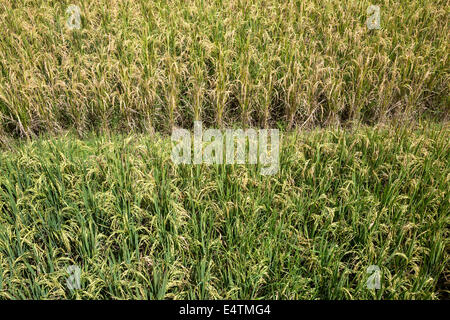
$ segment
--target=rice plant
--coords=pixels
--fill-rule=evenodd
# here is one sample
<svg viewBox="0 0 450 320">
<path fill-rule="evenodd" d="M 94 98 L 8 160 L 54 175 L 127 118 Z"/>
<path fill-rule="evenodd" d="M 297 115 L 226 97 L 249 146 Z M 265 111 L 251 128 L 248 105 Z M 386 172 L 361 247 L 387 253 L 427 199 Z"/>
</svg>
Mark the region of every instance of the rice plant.
<svg viewBox="0 0 450 320">
<path fill-rule="evenodd" d="M 30 142 L 17 142 L 13 150 L 0 152 L 0 297 L 6 299 L 355 299 L 437 299 L 448 298 L 449 265 L 449 227 L 450 132 L 445 125 L 427 125 L 413 128 L 365 127 L 343 130 L 314 130 L 298 134 L 284 134 L 279 173 L 271 176 L 261 176 L 256 165 L 175 165 L 170 159 L 170 139 L 157 135 L 98 136 L 80 140 L 72 135 L 35 139 Z M 73 291 L 67 287 L 67 266 L 78 266 L 81 271 L 81 288 Z M 367 289 L 367 267 L 377 265 L 381 273 L 381 288 Z"/>
<path fill-rule="evenodd" d="M 230 125 L 270 127 L 282 121 L 290 128 L 334 124 L 358 123 L 371 124 L 396 119 L 407 121 L 424 117 L 448 118 L 449 104 L 449 12 L 447 2 L 442 0 L 378 0 L 374 1 L 338 0 L 267 0 L 211 1 L 195 0 L 149 1 L 111 0 L 49 1 L 7 0 L 0 3 L 0 132 L 3 138 L 13 136 L 32 137 L 44 132 L 62 132 L 68 128 L 75 129 L 81 137 L 92 131 L 170 132 L 173 126 L 192 127 L 192 120 L 202 120 L 219 128 Z M 81 14 L 81 29 L 68 30 L 66 9 L 72 4 L 79 5 Z M 379 5 L 381 14 L 380 30 L 371 30 L 366 27 L 367 9 L 371 5 Z"/>
<path fill-rule="evenodd" d="M 2 0 L 0 4 L 0 299 L 449 299 L 449 284 L 450 152 L 449 107 L 449 4 L 442 0 L 170 0 L 32 0 Z M 171 142 L 167 135 L 176 126 L 191 129 L 195 120 L 216 128 L 283 128 L 279 172 L 270 176 L 260 176 L 260 165 L 175 165 L 170 158 Z M 380 28 L 367 27 L 370 5 L 380 6 Z M 381 278 L 375 289 L 368 285 L 374 269 Z M 71 27 L 75 7 L 81 14 L 76 28 Z M 81 283 L 68 283 L 79 270 Z"/>
</svg>

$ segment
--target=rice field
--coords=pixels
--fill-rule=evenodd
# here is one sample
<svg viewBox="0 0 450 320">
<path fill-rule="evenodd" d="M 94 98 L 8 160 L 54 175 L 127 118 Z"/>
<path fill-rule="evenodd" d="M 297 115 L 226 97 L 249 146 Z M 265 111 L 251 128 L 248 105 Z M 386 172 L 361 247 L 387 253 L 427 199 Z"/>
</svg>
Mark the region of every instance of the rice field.
<svg viewBox="0 0 450 320">
<path fill-rule="evenodd" d="M 449 246 L 450 190 L 449 5 L 445 0 L 71 0 L 0 0 L 0 299 L 434 299 L 448 299 L 450 290 Z M 175 164 L 171 158 L 172 141 L 169 136 L 174 128 L 193 130 L 194 121 L 201 121 L 207 128 L 258 128 L 281 129 L 279 169 L 274 175 L 260 175 L 260 164 Z M 380 7 L 380 28 L 368 28 L 372 4 Z M 79 8 L 81 16 L 74 18 L 74 8 Z M 80 277 L 74 288 L 73 278 L 77 273 Z"/>
<path fill-rule="evenodd" d="M 316 130 L 283 136 L 279 172 L 271 176 L 261 176 L 256 165 L 174 165 L 170 158 L 170 139 L 157 135 L 101 136 L 80 140 L 72 134 L 20 143 L 11 151 L 3 151 L 0 157 L 0 298 L 9 299 L 318 299 L 438 299 L 449 298 L 449 229 L 450 129 L 441 125 L 414 128 L 366 127 L 343 130 Z M 70 264 L 81 268 L 81 290 L 69 290 L 66 284 Z M 380 267 L 380 289 L 367 289 L 367 268 L 372 265 Z"/>
<path fill-rule="evenodd" d="M 203 120 L 208 126 L 223 127 L 237 123 L 241 126 L 274 127 L 280 122 L 287 128 L 354 123 L 374 124 L 394 118 L 406 122 L 426 116 L 449 119 L 449 8 L 446 0 L 285 0 L 214 0 L 210 1 L 198 0 L 86 0 L 82 1 L 4 0 L 0 2 L 0 137 L 32 137 L 49 131 L 57 133 L 73 127 L 81 137 L 92 131 L 112 132 L 169 132 L 174 125 L 190 129 L 194 120 Z M 69 30 L 66 25 L 70 16 L 65 12 L 71 4 L 79 5 L 81 13 L 80 29 Z M 367 8 L 377 4 L 380 8 L 380 30 L 367 29 Z"/>
</svg>

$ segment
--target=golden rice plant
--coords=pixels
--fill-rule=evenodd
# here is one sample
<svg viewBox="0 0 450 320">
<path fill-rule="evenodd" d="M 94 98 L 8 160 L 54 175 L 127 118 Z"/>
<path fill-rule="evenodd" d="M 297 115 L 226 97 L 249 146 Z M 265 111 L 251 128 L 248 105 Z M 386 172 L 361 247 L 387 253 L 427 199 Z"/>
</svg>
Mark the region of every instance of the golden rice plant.
<svg viewBox="0 0 450 320">
<path fill-rule="evenodd" d="M 362 123 L 380 123 L 395 119 L 403 121 L 428 117 L 448 119 L 449 103 L 448 21 L 449 15 L 447 3 L 443 0 L 407 1 L 379 0 L 375 1 L 337 0 L 279 1 L 275 0 L 205 1 L 198 0 L 146 1 L 91 0 L 75 1 L 18 1 L 2 1 L 0 6 L 0 125 L 4 136 L 32 137 L 43 132 L 60 132 L 70 127 L 83 136 L 92 130 L 153 131 L 167 132 L 173 126 L 192 126 L 192 119 L 201 119 L 217 127 L 237 125 L 270 127 L 279 122 L 290 128 L 329 124 Z M 368 5 L 379 5 L 381 12 L 381 29 L 369 30 L 366 25 Z M 81 28 L 71 30 L 65 25 L 68 18 L 66 11 L 70 4 L 79 5 L 81 13 Z"/>
</svg>

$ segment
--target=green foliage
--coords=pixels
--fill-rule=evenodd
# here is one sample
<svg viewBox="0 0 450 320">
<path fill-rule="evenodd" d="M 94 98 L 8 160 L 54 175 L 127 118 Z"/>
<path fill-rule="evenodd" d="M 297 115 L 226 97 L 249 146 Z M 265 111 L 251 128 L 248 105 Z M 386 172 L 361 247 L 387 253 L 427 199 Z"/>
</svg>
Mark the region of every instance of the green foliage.
<svg viewBox="0 0 450 320">
<path fill-rule="evenodd" d="M 284 135 L 281 149 L 279 174 L 262 177 L 256 165 L 174 165 L 170 159 L 170 139 L 138 135 L 101 137 L 79 140 L 70 135 L 18 144 L 13 151 L 0 152 L 0 297 L 11 299 L 107 299 L 111 298 L 184 299 L 436 299 L 448 297 L 449 261 L 449 228 L 450 131 L 441 125 L 429 125 L 419 128 L 364 128 L 349 130 L 316 130 L 305 133 Z M 80 290 L 70 291 L 66 285 L 68 265 L 77 265 L 82 269 Z M 367 269 L 372 264 L 381 268 L 381 290 L 366 289 Z"/>
</svg>

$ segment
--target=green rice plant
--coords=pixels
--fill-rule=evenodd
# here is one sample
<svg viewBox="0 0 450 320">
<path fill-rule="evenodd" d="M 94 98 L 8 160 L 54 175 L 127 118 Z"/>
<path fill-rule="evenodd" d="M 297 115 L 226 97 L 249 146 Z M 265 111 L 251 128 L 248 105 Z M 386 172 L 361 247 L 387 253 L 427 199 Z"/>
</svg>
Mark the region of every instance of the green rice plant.
<svg viewBox="0 0 450 320">
<path fill-rule="evenodd" d="M 7 299 L 441 299 L 448 297 L 449 229 L 450 132 L 447 125 L 427 123 L 414 127 L 394 126 L 364 127 L 345 129 L 323 129 L 283 134 L 279 172 L 271 176 L 260 176 L 257 165 L 175 165 L 170 159 L 171 140 L 161 135 L 97 135 L 81 140 L 72 134 L 15 142 L 10 150 L 0 151 L 0 298 Z M 69 265 L 79 266 L 81 273 L 81 289 L 71 290 L 67 287 Z M 367 267 L 377 265 L 381 274 L 380 289 L 367 289 L 368 276 Z"/>
</svg>

